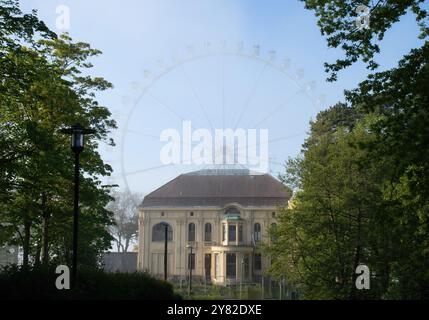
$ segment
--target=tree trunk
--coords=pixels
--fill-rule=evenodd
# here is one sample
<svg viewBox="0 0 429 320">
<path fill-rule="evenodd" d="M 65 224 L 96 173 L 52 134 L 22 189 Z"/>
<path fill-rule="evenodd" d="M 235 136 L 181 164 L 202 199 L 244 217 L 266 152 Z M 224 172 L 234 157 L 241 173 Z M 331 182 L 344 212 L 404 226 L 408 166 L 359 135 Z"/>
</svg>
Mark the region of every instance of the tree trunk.
<svg viewBox="0 0 429 320">
<path fill-rule="evenodd" d="M 69 266 L 71 265 L 71 250 L 70 252 L 71 245 L 68 241 L 68 240 L 64 235 L 63 239 L 64 251 L 64 256 L 65 264 Z"/>
<path fill-rule="evenodd" d="M 42 261 L 44 266 L 47 266 L 49 262 L 49 233 L 48 235 L 49 224 L 50 214 L 47 207 L 47 197 L 46 193 L 42 193 L 42 205 L 43 227 L 42 239 L 43 247 L 43 251 L 42 255 L 43 259 Z"/>
<path fill-rule="evenodd" d="M 42 245 L 41 247 L 41 243 L 39 240 L 37 243 L 35 256 L 34 263 L 34 267 L 36 268 L 40 267 L 40 260 Z"/>
<path fill-rule="evenodd" d="M 27 217 L 24 222 L 24 234 L 23 253 L 23 268 L 26 269 L 28 268 L 29 264 L 29 255 L 30 247 L 31 227 L 31 220 Z"/>
<path fill-rule="evenodd" d="M 129 237 L 128 239 L 127 237 L 125 241 L 125 246 L 123 252 L 127 252 L 128 250 L 129 245 L 130 241 Z"/>
<path fill-rule="evenodd" d="M 357 233 L 356 244 L 353 268 L 352 273 L 353 271 L 352 282 L 350 287 L 349 298 L 350 300 L 354 300 L 357 298 L 356 291 L 356 284 L 355 284 L 357 277 L 357 273 L 356 275 L 355 271 L 359 265 L 361 257 L 361 232 L 362 216 L 360 208 L 358 211 L 357 220 Z"/>
<path fill-rule="evenodd" d="M 119 234 L 117 242 L 117 251 L 120 252 L 121 252 L 122 244 L 122 238 Z"/>
</svg>

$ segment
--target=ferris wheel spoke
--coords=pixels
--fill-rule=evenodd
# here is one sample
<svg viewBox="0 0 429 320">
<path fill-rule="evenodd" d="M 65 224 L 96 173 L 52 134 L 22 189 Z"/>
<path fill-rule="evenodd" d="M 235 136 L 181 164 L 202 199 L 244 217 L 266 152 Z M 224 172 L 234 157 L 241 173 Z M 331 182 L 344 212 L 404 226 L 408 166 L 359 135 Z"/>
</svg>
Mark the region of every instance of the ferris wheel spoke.
<svg viewBox="0 0 429 320">
<path fill-rule="evenodd" d="M 164 102 L 162 101 L 151 93 L 148 93 L 148 97 L 149 96 L 156 102 L 161 106 L 168 110 L 171 113 L 183 122 L 185 119 L 182 115 L 177 112 L 172 108 Z M 191 127 L 194 131 L 195 129 L 191 123 Z M 194 122 L 195 124 L 195 121 Z"/>
<path fill-rule="evenodd" d="M 254 84 L 251 89 L 239 116 L 235 124 L 234 129 L 235 130 L 236 130 L 242 119 L 249 106 L 252 99 L 259 85 L 259 83 L 269 63 L 265 62 L 256 79 L 255 80 Z"/>
<path fill-rule="evenodd" d="M 123 172 L 123 175 L 126 176 L 134 175 L 151 171 L 155 170 L 160 169 L 174 165 L 175 164 L 164 164 L 162 165 L 151 167 L 144 169 L 127 172 Z"/>
<path fill-rule="evenodd" d="M 288 105 L 289 102 L 293 100 L 296 96 L 302 92 L 302 90 L 300 89 L 293 94 L 284 101 L 278 105 L 265 117 L 252 126 L 252 128 L 258 128 L 261 124 L 265 122 L 276 114 L 279 110 Z"/>
<path fill-rule="evenodd" d="M 221 67 L 222 73 L 221 81 L 222 83 L 221 87 L 222 89 L 222 129 L 226 128 L 225 127 L 225 82 L 224 84 L 225 76 L 225 55 L 222 55 L 222 69 Z"/>
<path fill-rule="evenodd" d="M 154 140 L 160 141 L 160 136 L 150 135 L 152 134 L 147 134 L 143 132 L 135 130 L 129 130 L 129 129 L 125 132 L 138 135 L 150 138 Z M 188 146 L 188 147 L 192 148 L 193 144 L 192 141 L 181 141 L 181 145 L 184 146 Z"/>
<path fill-rule="evenodd" d="M 159 136 L 157 136 L 150 134 L 145 133 L 141 131 L 128 129 L 125 131 L 128 133 L 135 134 L 137 135 L 146 137 L 160 141 L 159 140 Z"/>
<path fill-rule="evenodd" d="M 206 109 L 202 103 L 202 102 L 198 94 L 197 93 L 195 88 L 184 67 L 182 63 L 180 66 L 180 67 L 185 78 L 191 90 L 196 101 L 203 113 L 210 126 L 211 130 L 214 131 L 214 128 L 209 116 L 208 115 Z"/>
<path fill-rule="evenodd" d="M 132 171 L 127 172 L 123 172 L 124 177 L 125 176 L 129 176 L 144 173 L 160 169 L 166 168 L 167 167 L 176 166 L 178 165 L 174 163 L 170 163 L 168 164 L 164 164 L 157 166 L 149 167 L 149 168 Z M 201 157 L 202 158 L 190 159 L 191 160 L 199 160 L 203 158 Z"/>
<path fill-rule="evenodd" d="M 272 158 L 271 157 L 267 159 L 260 159 L 256 157 L 251 157 L 251 159 L 256 160 L 257 160 L 263 163 L 267 163 L 276 165 L 280 166 L 284 166 L 284 163 L 279 162 L 272 160 Z"/>
<path fill-rule="evenodd" d="M 300 132 L 302 133 L 298 133 L 286 136 L 279 137 L 268 140 L 268 143 L 275 143 L 291 139 L 303 136 L 307 134 L 306 132 Z M 238 148 L 234 149 L 238 152 L 239 151 L 241 151 L 250 147 L 259 147 L 261 143 L 259 142 L 257 143 L 252 145 L 248 145 L 246 144 L 245 146 Z"/>
<path fill-rule="evenodd" d="M 209 124 L 211 129 L 221 121 L 222 129 L 229 127 L 236 129 L 245 122 L 255 120 L 256 124 L 252 128 L 257 128 L 268 123 L 276 123 L 269 120 L 282 114 L 282 109 L 291 110 L 295 100 L 291 102 L 298 94 L 302 93 L 312 101 L 306 89 L 298 80 L 287 72 L 287 65 L 275 64 L 272 60 L 268 60 L 256 54 L 236 53 L 225 51 L 220 52 L 216 51 L 175 61 L 173 65 L 156 74 L 150 79 L 150 83 L 145 87 L 141 96 L 149 96 L 151 100 L 160 106 L 160 112 L 157 116 L 162 117 L 163 109 L 180 121 L 191 120 L 192 114 L 185 109 L 180 108 L 168 100 L 164 102 L 165 97 L 159 94 L 160 98 L 156 97 L 157 93 L 152 90 L 153 85 L 165 74 L 174 70 L 179 73 L 183 72 L 182 81 L 187 82 L 189 93 L 187 98 L 195 101 L 198 107 L 193 108 L 199 115 L 198 119 L 192 119 L 191 127 L 194 132 L 195 128 L 204 128 Z M 291 91 L 291 96 L 280 100 L 278 104 L 274 104 L 269 108 L 264 108 L 259 119 L 252 119 L 247 116 L 254 105 L 258 94 L 262 94 L 263 82 L 268 76 L 268 71 L 276 70 L 291 81 L 295 83 L 300 90 L 296 92 Z M 205 150 L 199 154 L 195 154 L 192 148 L 196 141 L 183 141 L 181 145 L 188 142 L 192 152 L 192 159 L 181 159 L 180 164 L 155 161 L 139 167 L 125 169 L 123 151 L 121 151 L 121 158 L 122 168 L 120 174 L 125 181 L 126 186 L 128 189 L 127 176 L 134 176 L 140 174 L 156 174 L 166 168 L 174 166 L 173 170 L 189 170 L 195 167 L 210 166 L 214 164 L 216 150 L 212 150 L 212 155 L 205 154 Z M 266 140 L 247 141 L 246 145 L 236 145 L 231 149 L 234 153 L 234 163 L 238 164 L 237 159 L 238 152 L 246 148 L 246 161 L 249 166 L 256 169 L 261 163 L 269 163 L 269 172 L 273 168 L 273 172 L 279 172 L 284 165 L 281 161 L 284 155 L 278 154 L 279 163 L 271 153 L 265 153 L 265 146 L 303 136 L 308 132 L 292 133 L 290 135 L 273 137 Z M 188 64 L 199 60 L 218 56 L 217 65 L 221 68 L 217 73 L 215 80 L 220 85 L 217 92 L 221 97 L 217 98 L 221 105 L 217 109 L 222 117 L 210 117 L 211 107 L 202 89 L 198 84 Z M 237 57 L 257 62 L 258 64 L 254 70 L 253 77 L 249 79 L 248 87 L 241 96 L 242 100 L 233 113 L 228 108 L 229 94 L 235 94 L 229 90 L 229 81 L 230 72 L 229 68 L 232 61 L 230 57 Z M 126 128 L 125 133 L 147 137 L 147 141 L 154 140 L 160 140 L 158 136 L 147 133 L 136 125 L 134 130 Z"/>
<path fill-rule="evenodd" d="M 127 129 L 126 132 L 129 133 L 150 138 L 154 140 L 160 141 L 160 136 L 158 136 L 150 134 L 145 133 L 137 130 L 133 130 Z M 182 141 L 181 144 L 182 145 L 188 146 L 192 148 L 192 141 Z"/>
<path fill-rule="evenodd" d="M 172 166 L 178 164 L 171 163 L 169 164 L 165 164 L 144 169 L 134 171 L 126 172 L 122 173 L 126 176 L 134 175 L 147 172 L 156 170 Z M 300 133 L 288 136 L 281 137 L 269 140 L 268 143 L 273 143 L 290 139 L 296 137 L 301 136 L 306 134 L 305 131 L 304 133 Z M 276 162 L 270 159 L 266 160 L 255 157 L 250 157 L 251 159 L 260 161 L 260 162 L 272 164 L 281 166 L 285 165 L 282 163 Z M 197 161 L 205 158 L 201 156 L 200 157 L 184 160 L 184 163 L 191 161 Z M 256 146 L 256 147 L 260 146 L 260 143 L 257 144 L 252 146 Z M 244 149 L 242 148 L 237 148 L 237 151 Z M 246 148 L 248 147 L 250 146 L 246 146 Z"/>
<path fill-rule="evenodd" d="M 303 132 L 299 133 L 291 135 L 281 137 L 272 139 L 269 140 L 269 143 L 274 143 L 299 137 L 306 135 L 307 135 L 307 132 Z"/>
<path fill-rule="evenodd" d="M 168 105 L 164 102 L 162 101 L 151 93 L 149 91 L 148 96 L 150 97 L 161 106 L 168 110 L 171 113 L 182 121 L 184 120 L 184 117 L 175 111 Z"/>
</svg>

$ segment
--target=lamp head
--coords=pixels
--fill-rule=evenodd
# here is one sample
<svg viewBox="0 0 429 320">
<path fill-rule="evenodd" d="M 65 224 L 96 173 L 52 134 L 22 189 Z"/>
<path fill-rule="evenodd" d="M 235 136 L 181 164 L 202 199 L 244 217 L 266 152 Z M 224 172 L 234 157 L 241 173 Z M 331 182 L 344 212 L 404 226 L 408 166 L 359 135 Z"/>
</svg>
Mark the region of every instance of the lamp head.
<svg viewBox="0 0 429 320">
<path fill-rule="evenodd" d="M 79 123 L 77 123 L 70 128 L 68 129 L 63 129 L 59 131 L 66 134 L 70 134 L 71 138 L 71 149 L 76 153 L 83 151 L 84 145 L 84 136 L 87 134 L 94 134 L 95 130 L 83 128 Z"/>
</svg>

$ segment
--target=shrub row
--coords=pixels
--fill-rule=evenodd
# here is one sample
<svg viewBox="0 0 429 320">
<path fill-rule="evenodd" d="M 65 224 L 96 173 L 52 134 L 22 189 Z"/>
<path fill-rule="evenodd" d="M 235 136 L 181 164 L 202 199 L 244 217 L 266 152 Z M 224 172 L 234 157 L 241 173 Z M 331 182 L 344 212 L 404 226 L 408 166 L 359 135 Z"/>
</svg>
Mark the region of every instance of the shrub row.
<svg viewBox="0 0 429 320">
<path fill-rule="evenodd" d="M 55 268 L 23 270 L 25 269 L 15 266 L 10 266 L 0 271 L 0 299 L 5 300 L 29 299 L 34 300 L 43 300 L 47 299 L 58 300 L 70 300 L 74 299 L 85 300 L 99 300 L 103 299 L 112 300 L 122 300 L 126 299 L 137 300 L 181 300 L 180 296 L 174 293 L 172 285 L 167 282 L 156 279 L 145 273 L 108 273 L 98 270 L 79 270 L 78 282 L 76 286 L 69 290 L 58 290 L 55 284 L 56 280 L 59 275 L 55 273 Z"/>
</svg>

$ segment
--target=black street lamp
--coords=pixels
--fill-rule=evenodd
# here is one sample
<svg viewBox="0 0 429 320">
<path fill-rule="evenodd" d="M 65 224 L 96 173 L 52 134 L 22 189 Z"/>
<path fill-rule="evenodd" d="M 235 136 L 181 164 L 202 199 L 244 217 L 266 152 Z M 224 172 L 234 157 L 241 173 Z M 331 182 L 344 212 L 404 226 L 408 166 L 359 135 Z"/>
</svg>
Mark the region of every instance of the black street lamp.
<svg viewBox="0 0 429 320">
<path fill-rule="evenodd" d="M 193 246 L 189 244 L 185 247 L 189 249 L 190 249 L 190 253 L 188 262 L 189 270 L 189 295 L 193 294 L 192 293 L 192 272 L 193 264 L 195 260 L 195 258 L 193 261 Z"/>
<path fill-rule="evenodd" d="M 76 124 L 70 128 L 60 130 L 61 133 L 67 134 L 71 135 L 71 148 L 75 154 L 75 162 L 74 185 L 74 200 L 73 223 L 73 233 L 72 256 L 72 282 L 73 286 L 76 282 L 77 270 L 77 262 L 78 240 L 78 226 L 79 204 L 79 188 L 80 154 L 84 148 L 84 136 L 87 134 L 94 134 L 95 130 L 83 128 L 80 124 Z"/>
<path fill-rule="evenodd" d="M 165 237 L 164 254 L 164 280 L 167 281 L 167 273 L 168 249 L 168 232 L 169 224 L 166 222 L 161 222 L 161 225 L 165 227 Z"/>
</svg>

